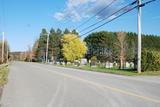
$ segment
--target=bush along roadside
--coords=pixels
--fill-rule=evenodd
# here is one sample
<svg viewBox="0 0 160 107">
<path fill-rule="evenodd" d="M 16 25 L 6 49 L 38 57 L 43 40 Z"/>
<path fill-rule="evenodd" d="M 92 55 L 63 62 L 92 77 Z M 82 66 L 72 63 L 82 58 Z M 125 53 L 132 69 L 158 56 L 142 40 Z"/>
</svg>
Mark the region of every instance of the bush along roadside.
<svg viewBox="0 0 160 107">
<path fill-rule="evenodd" d="M 0 65 L 0 101 L 1 99 L 1 98 L 3 90 L 4 85 L 7 83 L 7 79 L 9 70 L 8 69 L 8 65 L 6 64 L 4 65 Z"/>
<path fill-rule="evenodd" d="M 142 70 L 143 72 L 148 71 L 160 71 L 160 52 L 158 51 L 150 51 L 146 49 L 145 48 L 142 52 Z"/>
</svg>

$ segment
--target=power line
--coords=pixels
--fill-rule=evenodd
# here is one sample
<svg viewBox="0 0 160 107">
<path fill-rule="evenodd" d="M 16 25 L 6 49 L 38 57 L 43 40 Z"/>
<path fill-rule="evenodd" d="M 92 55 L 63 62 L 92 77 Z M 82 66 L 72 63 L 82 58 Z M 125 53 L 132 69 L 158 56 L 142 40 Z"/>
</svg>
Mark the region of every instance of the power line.
<svg viewBox="0 0 160 107">
<path fill-rule="evenodd" d="M 117 13 L 121 10 L 122 10 L 131 5 L 135 5 L 133 4 L 137 3 L 137 0 L 133 1 L 135 2 L 130 3 L 127 5 L 118 10 L 119 11 L 117 11 L 113 13 Z M 82 37 L 87 34 L 95 30 L 97 29 L 94 29 L 94 30 L 92 29 L 93 30 L 79 36 L 80 37 Z M 115 14 L 113 14 L 108 17 L 108 18 L 114 15 Z M 75 39 L 77 38 L 73 38 L 71 41 Z M 109 23 L 108 21 L 107 23 Z M 120 16 L 119 15 L 119 17 L 120 17 Z M 106 19 L 106 18 L 105 17 L 105 19 Z M 111 21 L 110 20 L 110 22 L 111 22 Z M 102 24 L 102 26 L 103 26 L 103 25 Z"/>
<path fill-rule="evenodd" d="M 97 24 L 102 22 L 106 20 L 112 16 L 125 9 L 126 8 L 131 6 L 137 3 L 137 0 L 135 0 L 135 1 L 123 7 L 117 11 L 113 13 L 107 17 L 106 17 L 99 21 L 81 30 L 80 33 L 87 30 L 88 29 L 93 26 L 97 25 Z"/>
<path fill-rule="evenodd" d="M 76 29 L 80 28 L 82 26 L 87 23 L 99 14 L 101 13 L 114 3 L 114 2 L 118 0 L 112 0 L 112 1 L 99 11 L 94 15 L 84 22 L 75 28 Z"/>
<path fill-rule="evenodd" d="M 110 20 L 106 22 L 101 25 L 100 25 L 97 27 L 96 27 L 89 31 L 81 35 L 81 37 L 99 28 L 105 25 L 114 20 L 127 13 L 136 8 L 138 7 L 136 6 L 132 8 L 131 8 L 125 12 L 117 16 Z"/>
<path fill-rule="evenodd" d="M 150 3 L 154 1 L 157 1 L 155 0 L 151 0 L 149 1 L 144 3 L 140 5 L 137 5 L 131 8 L 130 8 L 126 11 L 122 13 L 108 21 L 97 27 L 96 27 L 89 31 L 79 36 L 80 37 L 82 37 L 91 32 L 103 26 L 116 19 L 131 11 L 140 6 L 141 7 L 145 6 L 145 5 Z M 137 0 L 131 3 L 129 4 L 133 4 L 137 3 Z M 71 41 L 75 39 L 77 38 L 73 38 Z"/>
<path fill-rule="evenodd" d="M 141 7 L 145 6 L 145 5 L 155 1 L 157 0 L 151 0 L 149 1 L 144 3 L 140 5 L 137 5 L 129 9 L 123 13 L 119 15 L 104 23 L 96 27 L 85 33 L 80 36 L 81 37 L 99 28 L 105 25 L 114 20 L 127 13 L 140 6 Z"/>
</svg>

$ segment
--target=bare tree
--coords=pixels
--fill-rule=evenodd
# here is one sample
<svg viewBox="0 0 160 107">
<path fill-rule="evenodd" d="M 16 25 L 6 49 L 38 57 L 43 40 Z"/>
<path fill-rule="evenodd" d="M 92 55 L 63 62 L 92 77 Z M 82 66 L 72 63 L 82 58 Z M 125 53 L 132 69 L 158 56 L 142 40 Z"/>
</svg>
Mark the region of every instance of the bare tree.
<svg viewBox="0 0 160 107">
<path fill-rule="evenodd" d="M 126 44 L 127 46 L 126 39 L 126 33 L 124 32 L 118 32 L 117 35 L 117 40 L 116 45 L 118 49 L 118 56 L 120 63 L 119 61 L 120 65 L 120 69 L 123 69 L 125 65 L 126 53 Z"/>
<path fill-rule="evenodd" d="M 32 49 L 30 45 L 28 45 L 28 54 L 29 62 L 33 61 L 32 60 Z"/>
<path fill-rule="evenodd" d="M 5 63 L 7 62 L 9 54 L 9 46 L 7 41 L 4 41 L 4 44 L 3 41 L 0 41 L 0 64 Z M 2 45 L 4 45 L 3 47 L 2 49 Z M 1 54 L 3 53 L 4 55 Z M 3 51 L 4 52 L 2 52 L 2 51 Z M 3 57 L 3 58 L 2 59 L 2 57 Z"/>
</svg>

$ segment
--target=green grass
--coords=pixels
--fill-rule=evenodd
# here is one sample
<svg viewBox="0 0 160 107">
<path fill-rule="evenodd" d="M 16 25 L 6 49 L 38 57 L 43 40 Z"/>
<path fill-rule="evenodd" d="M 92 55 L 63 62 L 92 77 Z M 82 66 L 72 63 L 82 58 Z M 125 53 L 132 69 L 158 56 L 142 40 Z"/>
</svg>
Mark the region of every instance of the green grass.
<svg viewBox="0 0 160 107">
<path fill-rule="evenodd" d="M 120 70 L 115 68 L 107 69 L 109 68 L 99 67 L 91 67 L 87 65 L 83 66 L 79 66 L 79 67 L 71 65 L 65 65 L 67 66 L 62 66 L 65 67 L 72 68 L 84 70 L 97 72 L 108 73 L 121 75 L 132 76 L 160 76 L 160 71 L 152 72 L 154 71 L 147 72 L 143 72 L 140 74 L 139 74 L 134 70 L 128 69 L 124 70 Z M 60 66 L 62 67 L 61 64 Z"/>
<path fill-rule="evenodd" d="M 96 72 L 109 73 L 122 75 L 133 76 L 137 74 L 134 70 L 123 70 L 113 69 L 109 69 L 102 67 L 91 67 L 87 65 L 85 66 L 79 66 L 79 67 L 71 65 L 66 65 L 68 66 L 62 66 L 60 67 L 65 67 L 78 69 L 90 71 Z"/>
<path fill-rule="evenodd" d="M 145 72 L 140 73 L 142 74 L 138 74 L 136 75 L 143 76 L 160 76 L 160 71 L 149 71 Z"/>
<path fill-rule="evenodd" d="M 2 87 L 7 83 L 7 79 L 9 70 L 8 69 L 8 65 L 1 65 L 0 68 L 0 87 Z"/>
</svg>

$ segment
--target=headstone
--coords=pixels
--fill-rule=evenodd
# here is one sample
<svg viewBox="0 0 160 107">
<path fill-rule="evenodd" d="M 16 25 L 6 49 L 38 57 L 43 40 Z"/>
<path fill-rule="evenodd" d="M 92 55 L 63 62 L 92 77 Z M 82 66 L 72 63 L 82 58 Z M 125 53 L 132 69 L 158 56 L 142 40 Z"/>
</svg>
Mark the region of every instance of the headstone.
<svg viewBox="0 0 160 107">
<path fill-rule="evenodd" d="M 130 62 L 130 67 L 133 68 L 134 68 L 134 63 L 132 62 Z"/>
<path fill-rule="evenodd" d="M 115 61 L 114 60 L 113 66 L 116 67 L 118 66 L 117 62 Z"/>
<path fill-rule="evenodd" d="M 106 68 L 110 68 L 109 62 L 106 62 L 105 66 Z"/>
<path fill-rule="evenodd" d="M 75 60 L 74 63 L 75 66 L 79 66 L 80 65 L 80 61 L 79 60 Z"/>
<path fill-rule="evenodd" d="M 113 68 L 113 63 L 109 63 L 109 68 Z"/>
<path fill-rule="evenodd" d="M 65 62 L 62 62 L 62 65 L 65 65 Z"/>
<path fill-rule="evenodd" d="M 67 62 L 67 65 L 70 65 L 71 63 L 72 62 Z"/>
<path fill-rule="evenodd" d="M 60 62 L 57 61 L 56 64 L 59 65 L 60 65 Z"/>
<path fill-rule="evenodd" d="M 128 62 L 126 62 L 126 68 L 130 68 L 130 63 Z"/>
<path fill-rule="evenodd" d="M 83 58 L 82 60 L 81 58 L 81 63 L 82 65 L 86 65 L 87 63 L 87 59 Z"/>
</svg>

